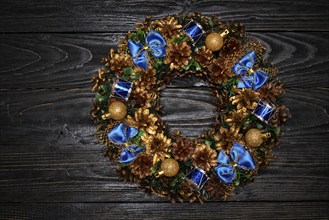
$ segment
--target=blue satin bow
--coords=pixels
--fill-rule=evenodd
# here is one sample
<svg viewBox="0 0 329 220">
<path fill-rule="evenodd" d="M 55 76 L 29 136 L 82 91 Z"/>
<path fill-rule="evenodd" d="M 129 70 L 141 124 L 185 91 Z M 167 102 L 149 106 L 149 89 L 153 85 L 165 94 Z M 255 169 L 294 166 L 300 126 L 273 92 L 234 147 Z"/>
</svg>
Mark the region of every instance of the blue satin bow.
<svg viewBox="0 0 329 220">
<path fill-rule="evenodd" d="M 161 34 L 156 31 L 152 30 L 147 34 L 145 38 L 146 40 L 146 47 L 145 47 L 140 43 L 132 40 L 128 40 L 128 47 L 133 58 L 133 61 L 135 65 L 145 69 L 149 68 L 148 67 L 149 57 L 147 51 L 149 49 L 153 56 L 157 58 L 165 57 L 166 53 L 166 48 L 165 50 L 166 43 L 165 39 L 161 36 Z"/>
<path fill-rule="evenodd" d="M 112 129 L 107 135 L 110 141 L 118 145 L 121 145 L 125 143 L 138 134 L 138 129 L 133 127 L 130 127 L 121 123 L 119 124 L 113 128 Z"/>
<path fill-rule="evenodd" d="M 233 72 L 238 75 L 242 75 L 242 76 L 238 82 L 237 88 L 252 88 L 255 90 L 257 90 L 262 87 L 265 83 L 269 76 L 264 72 L 260 70 L 254 70 L 252 69 L 254 65 L 256 62 L 256 55 L 255 51 L 251 51 L 245 55 L 240 59 L 238 63 L 233 66 Z"/>
<path fill-rule="evenodd" d="M 235 141 L 230 151 L 230 158 L 228 155 L 227 156 L 223 150 L 219 152 L 217 160 L 218 165 L 215 167 L 215 171 L 220 179 L 226 184 L 227 184 L 231 183 L 234 179 L 236 174 L 236 170 L 235 168 L 236 166 L 243 169 L 250 170 L 254 170 L 255 168 L 255 164 L 249 152 L 240 144 L 236 142 Z M 233 163 L 231 163 L 230 159 L 231 157 L 231 159 Z"/>
<path fill-rule="evenodd" d="M 120 157 L 119 162 L 121 163 L 128 164 L 132 162 L 138 154 L 144 150 L 146 148 L 141 148 L 134 144 L 131 145 L 121 150 L 123 151 L 120 153 Z"/>
</svg>

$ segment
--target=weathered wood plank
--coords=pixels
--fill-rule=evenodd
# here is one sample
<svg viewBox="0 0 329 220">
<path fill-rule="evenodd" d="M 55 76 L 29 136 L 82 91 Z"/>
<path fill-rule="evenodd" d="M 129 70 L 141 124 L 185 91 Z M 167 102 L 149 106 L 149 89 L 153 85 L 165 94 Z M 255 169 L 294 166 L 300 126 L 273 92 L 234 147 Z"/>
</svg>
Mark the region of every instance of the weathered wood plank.
<svg viewBox="0 0 329 220">
<path fill-rule="evenodd" d="M 109 48 L 114 47 L 122 36 L 121 34 L 108 34 L 19 34 L 21 35 L 10 34 L 0 35 L 0 51 L 3 56 L 0 62 L 0 89 L 48 88 L 52 89 L 65 88 L 91 88 L 90 80 L 97 70 L 101 66 L 100 59 L 106 56 Z M 282 80 L 287 88 L 294 87 L 327 87 L 329 84 L 329 76 L 327 72 L 329 68 L 328 40 L 329 36 L 329 32 L 315 33 L 317 32 L 308 33 L 283 32 L 281 33 L 251 33 L 251 36 L 262 41 L 268 50 L 268 59 L 275 64 L 279 69 Z"/>
<path fill-rule="evenodd" d="M 323 0 L 309 1 L 305 0 L 301 1 L 257 1 L 259 0 L 247 1 L 236 0 L 228 1 L 211 1 L 207 0 L 197 1 L 175 1 L 171 0 L 167 1 L 160 0 L 152 1 L 119 1 L 113 0 L 101 1 L 99 0 L 90 2 L 85 0 L 77 2 L 64 1 L 54 2 L 49 0 L 40 2 L 35 0 L 25 1 L 14 0 L 10 1 L 1 1 L 0 6 L 0 32 L 86 32 L 118 32 L 132 30 L 134 27 L 134 23 L 142 21 L 146 15 L 152 15 L 159 19 L 168 14 L 173 14 L 180 13 L 184 11 L 201 12 L 207 15 L 219 15 L 225 20 L 237 20 L 245 23 L 249 30 L 260 31 L 280 31 L 284 30 L 291 31 L 299 30 L 306 31 L 328 31 L 328 2 Z"/>
<path fill-rule="evenodd" d="M 302 202 L 298 203 L 286 202 L 255 202 L 251 203 L 237 202 L 229 202 L 218 205 L 217 203 L 208 203 L 203 205 L 197 204 L 171 204 L 151 203 L 82 203 L 35 203 L 25 204 L 3 204 L 0 208 L 0 219 L 7 219 L 68 219 L 73 220 L 77 219 L 81 220 L 86 219 L 150 219 L 226 219 L 282 219 L 287 220 L 294 219 L 327 219 L 328 215 L 328 202 Z"/>
<path fill-rule="evenodd" d="M 143 192 L 134 186 L 119 182 L 115 173 L 115 166 L 108 166 L 107 159 L 102 157 L 102 146 L 96 142 L 95 134 L 95 127 L 88 117 L 93 95 L 86 89 L 61 89 L 45 90 L 5 91 L 0 92 L 1 101 L 1 144 L 0 151 L 1 159 L 0 163 L 1 179 L 0 184 L 1 202 L 10 202 L 29 201 L 39 202 L 48 201 L 59 202 L 100 201 L 104 202 L 123 201 L 164 201 L 158 198 L 145 196 Z M 280 148 L 275 151 L 277 158 L 268 168 L 262 170 L 255 183 L 249 185 L 237 196 L 232 198 L 233 201 L 284 201 L 327 200 L 329 193 L 327 186 L 329 181 L 327 175 L 329 167 L 328 158 L 328 127 L 329 117 L 327 111 L 328 105 L 328 89 L 314 88 L 293 88 L 288 90 L 283 101 L 288 105 L 294 117 L 290 120 L 285 128 L 285 134 Z M 164 117 L 172 129 L 180 129 L 190 135 L 197 134 L 211 126 L 215 112 L 211 94 L 206 87 L 191 87 L 191 85 L 201 85 L 196 78 L 181 78 L 162 92 L 162 100 L 165 111 Z M 191 113 L 188 103 L 197 103 L 201 106 L 207 104 L 207 108 L 199 108 Z M 179 104 L 184 97 L 187 102 Z M 171 108 L 172 105 L 181 107 L 178 109 Z M 199 117 L 201 111 L 203 118 Z"/>
</svg>

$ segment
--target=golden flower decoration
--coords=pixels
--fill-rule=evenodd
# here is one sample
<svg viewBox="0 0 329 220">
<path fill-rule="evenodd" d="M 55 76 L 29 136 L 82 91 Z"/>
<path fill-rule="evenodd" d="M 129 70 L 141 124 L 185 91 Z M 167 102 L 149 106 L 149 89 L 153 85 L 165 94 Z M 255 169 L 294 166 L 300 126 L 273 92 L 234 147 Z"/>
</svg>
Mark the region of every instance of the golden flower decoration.
<svg viewBox="0 0 329 220">
<path fill-rule="evenodd" d="M 139 176 L 140 179 L 144 179 L 145 177 L 153 175 L 150 169 L 153 165 L 153 157 L 148 155 L 141 155 L 137 157 L 136 157 L 134 161 L 131 165 L 132 168 L 131 171 L 133 174 Z"/>
<path fill-rule="evenodd" d="M 164 63 L 169 65 L 171 70 L 175 69 L 178 70 L 182 69 L 184 66 L 188 65 L 188 63 L 192 53 L 191 47 L 188 45 L 186 41 L 182 41 L 184 42 L 178 43 L 168 42 L 167 47 L 166 57 L 164 61 Z"/>
<path fill-rule="evenodd" d="M 158 120 L 159 119 L 155 116 L 156 115 L 149 112 L 151 111 L 147 108 L 139 108 L 135 113 L 133 117 L 129 115 L 127 116 L 126 123 L 131 126 L 136 127 L 145 131 L 148 133 L 153 135 L 156 134 L 158 127 L 156 123 Z"/>
<path fill-rule="evenodd" d="M 214 139 L 219 142 L 217 142 L 216 146 L 218 150 L 224 149 L 225 150 L 232 146 L 234 142 L 239 140 L 241 139 L 243 135 L 239 133 L 240 129 L 240 127 L 233 127 L 233 126 L 229 129 L 222 127 L 220 128 L 219 133 L 214 136 Z"/>
<path fill-rule="evenodd" d="M 240 126 L 242 122 L 243 122 L 248 114 L 247 112 L 243 111 L 240 109 L 241 110 L 233 111 L 229 112 L 227 116 L 225 117 L 225 121 L 228 125 L 232 126 L 234 125 L 236 126 Z"/>
<path fill-rule="evenodd" d="M 179 31 L 182 27 L 182 25 L 172 16 L 168 16 L 164 19 L 158 20 L 151 22 L 151 26 L 150 24 L 151 29 L 155 29 L 159 31 L 162 35 L 163 36 L 169 40 L 171 40 L 171 38 L 179 33 Z"/>
<path fill-rule="evenodd" d="M 211 168 L 212 167 L 217 165 L 216 158 L 217 160 L 217 154 L 215 150 L 204 144 L 197 144 L 193 156 L 192 156 L 194 161 L 193 162 L 194 165 L 206 171 L 209 171 Z"/>
<path fill-rule="evenodd" d="M 239 89 L 235 88 L 234 91 L 235 95 L 230 98 L 230 100 L 233 105 L 237 105 L 237 109 L 240 110 L 241 108 L 244 112 L 247 109 L 253 110 L 257 105 L 258 103 L 260 94 L 252 89 L 247 88 Z"/>
<path fill-rule="evenodd" d="M 260 97 L 261 99 L 267 101 L 275 102 L 277 97 L 283 94 L 284 92 L 283 87 L 282 89 L 283 84 L 281 82 L 277 81 L 273 82 L 271 82 L 266 84 L 262 86 L 260 90 L 259 89 Z"/>
<path fill-rule="evenodd" d="M 167 149 L 171 144 L 171 139 L 166 136 L 165 136 L 163 132 L 159 133 L 154 134 L 156 135 L 150 135 L 146 134 L 141 137 L 142 140 L 146 148 L 146 153 L 149 154 L 153 154 L 160 151 L 167 151 Z"/>
</svg>

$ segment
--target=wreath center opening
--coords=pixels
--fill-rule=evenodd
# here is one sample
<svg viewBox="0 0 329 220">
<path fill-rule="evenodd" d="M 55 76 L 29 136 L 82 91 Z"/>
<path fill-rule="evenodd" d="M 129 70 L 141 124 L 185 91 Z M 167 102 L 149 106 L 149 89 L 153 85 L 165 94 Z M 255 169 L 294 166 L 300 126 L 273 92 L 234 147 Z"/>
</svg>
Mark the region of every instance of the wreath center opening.
<svg viewBox="0 0 329 220">
<path fill-rule="evenodd" d="M 214 124 L 218 112 L 216 108 L 217 104 L 217 100 L 205 81 L 193 75 L 189 77 L 185 76 L 174 79 L 171 84 L 167 85 L 162 91 L 161 89 L 160 103 L 162 107 L 161 115 L 162 119 L 166 124 L 167 128 L 171 134 L 175 131 L 179 131 L 183 135 L 192 138 L 194 138 L 202 134 L 211 128 Z"/>
</svg>

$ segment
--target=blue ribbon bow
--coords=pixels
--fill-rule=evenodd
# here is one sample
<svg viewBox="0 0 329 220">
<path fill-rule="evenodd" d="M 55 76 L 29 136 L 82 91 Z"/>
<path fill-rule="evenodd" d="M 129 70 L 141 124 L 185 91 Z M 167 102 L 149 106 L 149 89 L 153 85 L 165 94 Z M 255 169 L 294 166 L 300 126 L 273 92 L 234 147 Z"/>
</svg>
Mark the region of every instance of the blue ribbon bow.
<svg viewBox="0 0 329 220">
<path fill-rule="evenodd" d="M 119 124 L 113 128 L 112 129 L 107 135 L 110 141 L 118 145 L 121 145 L 125 143 L 138 134 L 138 129 L 133 127 L 130 127 L 121 123 Z"/>
<path fill-rule="evenodd" d="M 139 147 L 135 144 L 133 144 L 129 146 L 121 150 L 123 151 L 120 153 L 120 157 L 119 162 L 121 163 L 128 164 L 132 162 L 138 154 L 144 150 L 145 149 L 144 147 L 142 148 Z"/>
<path fill-rule="evenodd" d="M 236 142 L 235 141 L 230 151 L 230 158 L 228 155 L 227 156 L 223 150 L 219 152 L 217 160 L 218 165 L 215 167 L 215 171 L 220 179 L 226 184 L 227 184 L 231 183 L 234 179 L 236 174 L 236 170 L 235 168 L 236 166 L 243 169 L 250 170 L 254 170 L 255 168 L 255 164 L 249 152 L 240 144 Z M 231 157 L 231 162 L 230 160 Z"/>
<path fill-rule="evenodd" d="M 242 75 L 242 76 L 238 82 L 237 88 L 252 88 L 255 90 L 257 90 L 262 87 L 265 83 L 269 76 L 264 72 L 260 70 L 253 70 L 253 67 L 256 62 L 256 55 L 255 51 L 251 51 L 245 55 L 240 59 L 238 63 L 233 66 L 233 72 L 238 75 Z"/>
<path fill-rule="evenodd" d="M 141 43 L 131 40 L 128 40 L 128 47 L 130 51 L 131 56 L 133 57 L 133 61 L 136 66 L 146 69 L 148 68 L 149 57 L 147 51 L 149 50 L 154 57 L 159 58 L 164 57 L 166 54 L 166 48 L 165 50 L 166 43 L 165 39 L 161 36 L 161 34 L 156 31 L 152 30 L 147 34 L 145 38 L 146 40 L 146 44 L 145 48 Z"/>
</svg>

